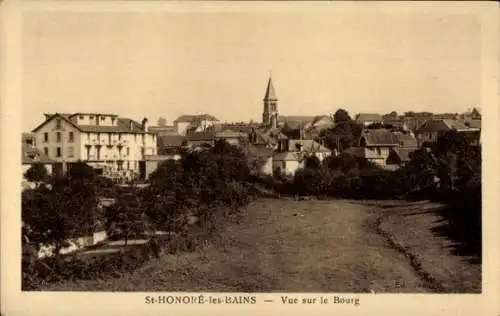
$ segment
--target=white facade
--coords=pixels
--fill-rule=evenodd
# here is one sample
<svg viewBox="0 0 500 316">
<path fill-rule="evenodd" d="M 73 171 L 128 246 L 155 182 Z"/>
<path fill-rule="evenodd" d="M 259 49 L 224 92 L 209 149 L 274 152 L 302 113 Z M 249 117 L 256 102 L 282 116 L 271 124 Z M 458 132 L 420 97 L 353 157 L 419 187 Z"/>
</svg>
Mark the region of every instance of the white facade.
<svg viewBox="0 0 500 316">
<path fill-rule="evenodd" d="M 267 157 L 263 165 L 261 166 L 260 171 L 262 173 L 266 175 L 272 175 L 273 173 L 273 161 L 272 157 Z"/>
<path fill-rule="evenodd" d="M 194 116 L 189 119 L 181 120 L 183 119 L 174 121 L 174 125 L 175 129 L 179 135 L 186 136 L 188 129 L 192 128 L 195 126 L 197 127 L 192 131 L 199 132 L 204 131 L 218 122 L 216 119 L 203 118 L 202 116 L 197 116 L 199 117 Z"/>
<path fill-rule="evenodd" d="M 174 125 L 176 130 L 179 135 L 185 136 L 187 132 L 187 130 L 191 124 L 191 122 L 175 122 L 175 124 Z"/>
<path fill-rule="evenodd" d="M 273 159 L 272 163 L 273 167 L 273 170 L 279 169 L 281 173 L 282 174 L 286 176 L 293 176 L 297 170 L 303 167 L 303 163 L 298 161 L 299 160 L 279 160 Z"/>
<path fill-rule="evenodd" d="M 66 116 L 58 115 L 48 116 L 47 120 L 33 131 L 36 136 L 36 145 L 39 150 L 57 163 L 65 165 L 81 160 L 96 168 L 102 168 L 105 175 L 122 177 L 137 177 L 140 173 L 140 162 L 144 161 L 145 155 L 156 155 L 156 135 L 145 131 L 139 123 L 126 119 L 121 119 L 116 115 L 92 114 L 77 114 Z"/>
</svg>

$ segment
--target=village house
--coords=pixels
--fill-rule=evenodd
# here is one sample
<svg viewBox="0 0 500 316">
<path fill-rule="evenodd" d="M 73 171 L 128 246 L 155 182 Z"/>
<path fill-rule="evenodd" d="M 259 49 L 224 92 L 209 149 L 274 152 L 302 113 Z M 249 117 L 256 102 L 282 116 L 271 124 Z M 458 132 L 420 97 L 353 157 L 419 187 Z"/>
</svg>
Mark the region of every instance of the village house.
<svg viewBox="0 0 500 316">
<path fill-rule="evenodd" d="M 332 116 L 328 115 L 320 115 L 315 117 L 312 121 L 308 122 L 304 127 L 304 138 L 313 139 L 319 137 L 320 133 L 325 130 L 330 128 L 334 128 L 335 124 Z"/>
<path fill-rule="evenodd" d="M 145 176 L 145 155 L 155 155 L 157 144 L 156 135 L 148 132 L 148 122 L 146 118 L 140 123 L 128 118 L 122 118 L 115 114 L 91 113 L 82 113 L 64 114 L 56 113 L 54 114 L 45 114 L 45 121 L 32 131 L 36 136 L 36 147 L 55 162 L 54 168 L 59 172 L 67 170 L 75 162 L 84 161 L 98 172 L 109 177 L 121 179 L 131 179 Z"/>
<path fill-rule="evenodd" d="M 377 124 L 377 123 L 381 124 L 384 122 L 382 118 L 382 115 L 375 113 L 360 113 L 355 116 L 355 122 L 364 126 L 368 126 L 373 124 Z"/>
<path fill-rule="evenodd" d="M 436 142 L 438 138 L 444 135 L 448 132 L 454 130 L 458 132 L 479 132 L 481 128 L 475 128 L 467 126 L 466 123 L 459 120 L 439 119 L 430 119 L 426 121 L 414 132 L 420 147 L 421 146 L 426 143 Z"/>
<path fill-rule="evenodd" d="M 200 132 L 204 131 L 211 126 L 217 123 L 219 120 L 213 116 L 208 114 L 203 114 L 199 115 L 182 115 L 175 120 L 174 121 L 174 127 L 178 135 L 186 136 L 188 131 L 195 132 Z"/>
<path fill-rule="evenodd" d="M 415 137 L 411 134 L 399 133 L 393 133 L 395 137 L 399 147 L 394 147 L 390 149 L 389 154 L 386 161 L 386 165 L 388 169 L 392 169 L 394 170 L 404 166 L 410 159 L 412 153 L 419 149 L 418 143 Z"/>
<path fill-rule="evenodd" d="M 352 155 L 353 157 L 364 158 L 373 163 L 381 167 L 386 168 L 387 164 L 387 159 L 390 153 L 394 148 L 398 148 L 400 144 L 397 137 L 390 131 L 385 129 L 375 129 L 371 130 L 364 130 L 359 140 L 358 146 L 346 149 L 343 153 Z"/>
<path fill-rule="evenodd" d="M 186 137 L 179 135 L 157 135 L 157 151 L 158 155 L 163 155 L 172 156 L 173 159 L 176 156 L 180 156 L 182 148 L 187 144 Z"/>
<path fill-rule="evenodd" d="M 180 160 L 182 151 L 186 144 L 185 137 L 180 135 L 174 134 L 162 134 L 157 136 L 157 154 L 149 155 L 145 155 L 145 177 L 146 179 L 157 169 L 159 165 L 165 161 L 170 160 Z"/>
<path fill-rule="evenodd" d="M 256 162 L 259 168 L 258 168 L 257 172 L 264 175 L 273 175 L 273 150 L 269 148 L 264 145 L 255 145 L 249 143 L 244 147 L 244 151 L 245 151 L 249 160 L 250 164 Z"/>
<path fill-rule="evenodd" d="M 295 139 L 291 140 L 285 139 L 280 141 L 277 149 L 272 158 L 273 172 L 278 172 L 286 176 L 293 176 L 297 170 L 304 167 L 304 164 L 307 157 L 316 156 L 320 162 L 332 154 L 331 150 L 323 146 L 319 143 L 313 140 L 299 140 Z"/>
</svg>

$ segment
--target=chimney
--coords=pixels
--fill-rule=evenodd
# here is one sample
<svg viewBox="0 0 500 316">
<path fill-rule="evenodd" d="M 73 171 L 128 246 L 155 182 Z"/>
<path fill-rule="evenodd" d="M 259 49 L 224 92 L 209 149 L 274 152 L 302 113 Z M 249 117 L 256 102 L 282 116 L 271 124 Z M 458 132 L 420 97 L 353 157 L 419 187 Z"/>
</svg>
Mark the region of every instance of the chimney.
<svg viewBox="0 0 500 316">
<path fill-rule="evenodd" d="M 147 132 L 148 130 L 148 120 L 147 118 L 143 118 L 142 123 L 142 129 Z"/>
</svg>

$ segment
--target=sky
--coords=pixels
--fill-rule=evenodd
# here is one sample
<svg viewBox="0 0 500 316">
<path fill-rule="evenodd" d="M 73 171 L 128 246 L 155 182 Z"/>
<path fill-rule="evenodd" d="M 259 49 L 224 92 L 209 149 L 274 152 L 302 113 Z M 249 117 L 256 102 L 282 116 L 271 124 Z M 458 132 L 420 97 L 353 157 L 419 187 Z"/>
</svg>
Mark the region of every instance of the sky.
<svg viewBox="0 0 500 316">
<path fill-rule="evenodd" d="M 479 104 L 481 95 L 481 23 L 471 15 L 414 14 L 322 12 L 240 11 L 236 12 L 134 12 L 110 13 L 46 12 L 26 13 L 23 18 L 23 131 L 31 130 L 43 121 L 43 113 L 66 112 L 95 112 L 114 113 L 140 121 L 145 116 L 154 126 L 160 116 L 170 123 L 181 114 L 213 114 L 221 121 L 261 121 L 262 102 L 268 78 L 271 73 L 279 102 L 278 109 L 282 115 L 315 115 L 332 113 L 343 107 L 351 113 L 403 111 L 463 112 Z"/>
</svg>

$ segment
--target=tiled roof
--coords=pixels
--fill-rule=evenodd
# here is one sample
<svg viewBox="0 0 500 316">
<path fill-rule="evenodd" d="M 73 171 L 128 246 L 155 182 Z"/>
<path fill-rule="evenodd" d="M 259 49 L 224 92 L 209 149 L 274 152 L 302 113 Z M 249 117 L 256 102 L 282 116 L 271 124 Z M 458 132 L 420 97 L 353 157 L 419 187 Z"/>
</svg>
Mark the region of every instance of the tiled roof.
<svg viewBox="0 0 500 316">
<path fill-rule="evenodd" d="M 218 121 L 218 119 L 211 115 L 207 114 L 203 114 L 199 115 L 182 115 L 177 118 L 174 122 L 192 122 L 190 123 L 197 122 L 203 120 Z"/>
<path fill-rule="evenodd" d="M 41 124 L 32 131 L 34 132 L 51 120 L 56 117 L 60 117 L 73 126 L 82 132 L 97 133 L 147 133 L 142 128 L 141 124 L 131 119 L 127 118 L 117 118 L 117 126 L 97 125 L 86 125 L 76 124 L 76 121 L 68 118 L 74 114 L 62 114 L 56 113 L 51 117 L 47 119 Z"/>
<path fill-rule="evenodd" d="M 382 117 L 380 114 L 372 113 L 360 113 L 356 115 L 356 121 L 382 121 Z"/>
<path fill-rule="evenodd" d="M 47 156 L 35 147 L 23 143 L 22 146 L 22 164 L 31 164 L 39 162 L 42 163 L 52 163 L 53 161 Z"/>
<path fill-rule="evenodd" d="M 328 125 L 333 125 L 334 123 L 334 122 L 333 118 L 329 115 L 320 115 L 318 116 L 317 116 L 312 120 L 310 124 L 311 126 Z"/>
<path fill-rule="evenodd" d="M 191 141 L 196 141 L 213 140 L 215 136 L 215 133 L 211 131 L 205 131 L 201 132 L 188 132 L 186 135 L 186 140 Z"/>
<path fill-rule="evenodd" d="M 117 117 L 120 115 L 108 113 L 89 112 L 76 112 L 78 113 L 69 114 L 69 116 L 86 115 L 90 115 L 107 116 Z"/>
<path fill-rule="evenodd" d="M 394 135 L 396 138 L 396 140 L 399 144 L 401 148 L 417 148 L 418 146 L 418 144 L 416 138 L 411 135 L 407 134 L 399 133 L 394 133 Z"/>
<path fill-rule="evenodd" d="M 213 125 L 210 128 L 216 131 L 230 130 L 234 132 L 237 132 L 250 133 L 252 130 L 260 128 L 257 124 L 243 123 L 237 123 L 233 124 L 225 123 L 217 123 Z"/>
<path fill-rule="evenodd" d="M 316 116 L 302 116 L 286 115 L 288 116 L 283 115 L 279 115 L 278 117 L 278 121 L 281 122 L 304 122 L 304 123 L 313 121 L 314 120 L 318 117 Z"/>
<path fill-rule="evenodd" d="M 289 150 L 292 151 L 296 149 L 298 150 L 297 144 L 298 145 L 302 145 L 302 149 L 307 151 L 318 152 L 331 152 L 331 150 L 323 146 L 317 142 L 313 140 L 289 140 Z"/>
<path fill-rule="evenodd" d="M 469 128 L 462 122 L 457 120 L 441 119 L 430 119 L 423 123 L 417 130 L 419 132 L 431 132 L 446 131 L 454 129 L 459 130 L 465 130 Z"/>
<path fill-rule="evenodd" d="M 481 120 L 476 120 L 470 119 L 472 120 L 464 120 L 463 123 L 467 126 L 471 128 L 481 129 Z"/>
<path fill-rule="evenodd" d="M 160 135 L 162 136 L 157 136 L 157 144 L 159 148 L 176 147 L 182 147 L 185 137 L 180 135 Z"/>
<path fill-rule="evenodd" d="M 364 130 L 361 138 L 365 140 L 367 146 L 382 146 L 380 145 L 394 146 L 398 145 L 398 141 L 395 135 L 389 131 L 384 129 L 377 129 L 375 130 Z"/>
<path fill-rule="evenodd" d="M 395 148 L 391 150 L 398 156 L 401 161 L 402 162 L 406 162 L 410 160 L 410 154 L 418 149 L 416 148 Z"/>
</svg>

